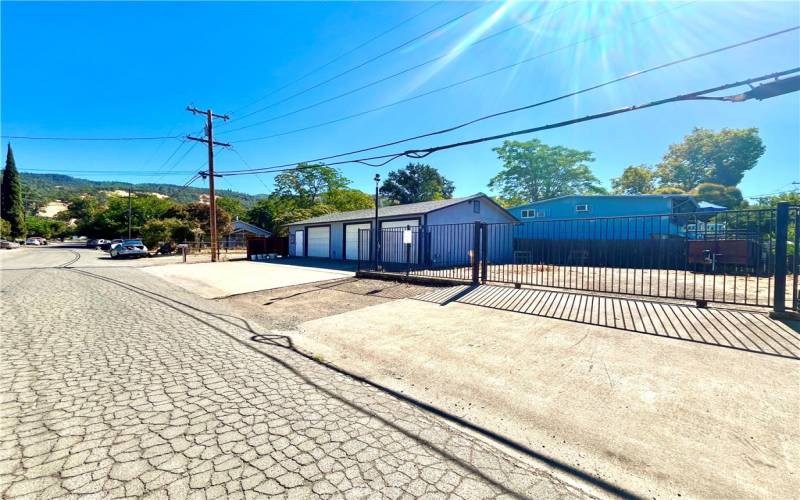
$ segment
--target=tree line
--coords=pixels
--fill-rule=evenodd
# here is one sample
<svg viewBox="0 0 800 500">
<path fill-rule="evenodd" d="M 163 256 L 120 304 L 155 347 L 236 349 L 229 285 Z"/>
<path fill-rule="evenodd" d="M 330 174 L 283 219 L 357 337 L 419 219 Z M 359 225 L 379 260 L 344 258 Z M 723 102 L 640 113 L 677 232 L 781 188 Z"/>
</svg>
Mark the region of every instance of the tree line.
<svg viewBox="0 0 800 500">
<path fill-rule="evenodd" d="M 753 168 L 766 150 L 756 128 L 711 130 L 696 128 L 679 143 L 670 145 L 659 164 L 627 166 L 619 177 L 611 179 L 611 193 L 624 195 L 684 193 L 729 208 L 740 208 L 747 205 L 738 186 L 746 172 Z M 374 208 L 375 196 L 350 187 L 352 182 L 334 167 L 314 164 L 301 164 L 276 176 L 272 193 L 246 206 L 240 199 L 219 196 L 217 222 L 220 234 L 231 233 L 234 219 L 241 219 L 280 235 L 285 234 L 287 223 L 335 212 Z M 535 139 L 527 141 L 507 141 L 493 150 L 502 164 L 500 172 L 489 180 L 488 187 L 499 195 L 494 199 L 506 207 L 572 194 L 609 194 L 589 167 L 595 159 L 592 152 L 550 145 Z M 68 209 L 49 220 L 24 211 L 22 182 L 9 144 L 2 182 L 2 236 L 23 237 L 27 234 L 48 237 L 72 234 L 107 238 L 128 235 L 128 199 L 111 193 L 85 194 L 68 199 Z M 136 193 L 131 199 L 131 233 L 145 239 L 148 245 L 168 241 L 198 241 L 209 235 L 209 204 L 198 201 L 184 203 L 150 194 Z M 405 167 L 389 173 L 379 189 L 379 204 L 401 204 L 451 198 L 455 188 L 454 183 L 429 164 L 411 163 Z M 773 197 L 759 202 L 769 205 L 780 199 Z"/>
</svg>

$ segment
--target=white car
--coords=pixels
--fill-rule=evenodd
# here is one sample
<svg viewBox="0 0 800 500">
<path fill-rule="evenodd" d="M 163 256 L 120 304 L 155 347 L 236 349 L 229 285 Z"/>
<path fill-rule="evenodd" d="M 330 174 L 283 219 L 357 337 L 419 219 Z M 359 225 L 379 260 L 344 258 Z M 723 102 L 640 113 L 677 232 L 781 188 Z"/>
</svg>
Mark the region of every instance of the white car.
<svg viewBox="0 0 800 500">
<path fill-rule="evenodd" d="M 25 240 L 25 245 L 31 245 L 38 246 L 42 245 L 42 243 L 39 239 L 35 237 L 30 237 L 32 238 L 27 238 L 26 242 Z"/>
<path fill-rule="evenodd" d="M 20 245 L 16 242 L 3 239 L 1 240 L 0 241 L 0 249 L 10 249 L 19 248 Z"/>
<path fill-rule="evenodd" d="M 144 257 L 149 256 L 148 249 L 141 240 L 130 239 L 132 240 L 125 240 L 120 243 L 116 243 L 110 247 L 109 253 L 111 258 L 136 257 Z"/>
</svg>

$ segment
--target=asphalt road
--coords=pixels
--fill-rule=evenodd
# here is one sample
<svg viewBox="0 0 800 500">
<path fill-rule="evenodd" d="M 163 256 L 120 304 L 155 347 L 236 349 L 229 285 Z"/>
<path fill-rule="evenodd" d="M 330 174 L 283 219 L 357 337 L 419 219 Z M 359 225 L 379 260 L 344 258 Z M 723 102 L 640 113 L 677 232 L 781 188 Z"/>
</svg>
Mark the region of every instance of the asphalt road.
<svg viewBox="0 0 800 500">
<path fill-rule="evenodd" d="M 292 351 L 287 339 L 234 315 L 220 303 L 202 299 L 135 268 L 146 262 L 119 263 L 99 259 L 96 251 L 51 247 L 14 250 L 0 254 L 2 311 L 0 390 L 0 497 L 48 498 L 92 495 L 96 497 L 213 498 L 290 497 L 485 498 L 508 497 L 553 498 L 587 495 L 533 462 L 450 424 L 440 417 Z"/>
</svg>

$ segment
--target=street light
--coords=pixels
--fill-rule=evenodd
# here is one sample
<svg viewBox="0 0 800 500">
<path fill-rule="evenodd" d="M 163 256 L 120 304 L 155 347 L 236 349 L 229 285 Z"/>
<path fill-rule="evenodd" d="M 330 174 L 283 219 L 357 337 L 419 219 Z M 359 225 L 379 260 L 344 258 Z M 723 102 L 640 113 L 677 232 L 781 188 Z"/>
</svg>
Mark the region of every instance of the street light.
<svg viewBox="0 0 800 500">
<path fill-rule="evenodd" d="M 374 270 L 378 272 L 378 254 L 380 249 L 379 238 L 379 190 L 380 174 L 375 174 L 374 178 L 375 184 L 375 216 L 373 233 L 374 232 L 373 244 L 374 256 Z"/>
</svg>

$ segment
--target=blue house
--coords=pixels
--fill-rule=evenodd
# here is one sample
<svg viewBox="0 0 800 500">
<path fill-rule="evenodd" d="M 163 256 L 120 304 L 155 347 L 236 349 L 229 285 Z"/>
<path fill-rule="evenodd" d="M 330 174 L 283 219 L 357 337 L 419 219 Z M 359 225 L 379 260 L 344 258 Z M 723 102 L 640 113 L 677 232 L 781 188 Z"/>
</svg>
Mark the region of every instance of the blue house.
<svg viewBox="0 0 800 500">
<path fill-rule="evenodd" d="M 726 208 L 704 203 L 701 207 L 693 197 L 680 194 L 649 195 L 568 195 L 517 206 L 508 210 L 523 223 L 516 231 L 515 238 L 552 239 L 616 239 L 625 240 L 661 239 L 685 236 L 685 227 L 690 217 L 682 214 L 702 212 L 709 214 Z"/>
</svg>

